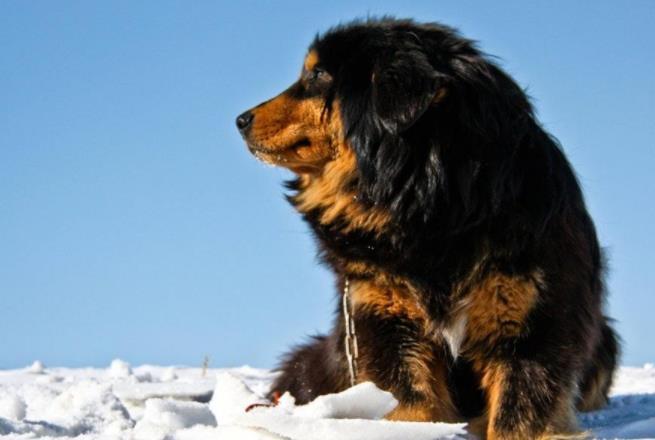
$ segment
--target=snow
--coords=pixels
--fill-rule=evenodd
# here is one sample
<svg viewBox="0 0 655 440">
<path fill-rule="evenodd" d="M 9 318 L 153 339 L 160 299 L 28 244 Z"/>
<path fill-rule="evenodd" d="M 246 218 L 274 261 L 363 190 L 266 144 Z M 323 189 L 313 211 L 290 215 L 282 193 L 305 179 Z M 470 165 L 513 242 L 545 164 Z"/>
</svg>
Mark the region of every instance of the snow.
<svg viewBox="0 0 655 440">
<path fill-rule="evenodd" d="M 164 382 L 171 382 L 177 379 L 177 375 L 174 367 L 168 367 L 163 373 L 161 377 L 161 381 Z"/>
<path fill-rule="evenodd" d="M 294 414 L 301 417 L 322 418 L 347 419 L 380 419 L 397 407 L 398 402 L 391 393 L 378 389 L 372 382 L 366 382 L 357 385 L 339 394 L 326 395 L 320 396 L 309 404 L 292 408 Z"/>
<path fill-rule="evenodd" d="M 221 432 L 221 426 L 239 426 L 252 435 L 257 434 L 266 436 L 253 438 L 268 438 L 302 440 L 322 439 L 367 440 L 371 439 L 388 440 L 403 438 L 411 438 L 417 440 L 425 440 L 465 438 L 464 424 L 392 422 L 379 420 L 395 408 L 398 403 L 391 393 L 379 389 L 370 382 L 359 384 L 341 393 L 321 396 L 309 404 L 302 406 L 296 406 L 293 397 L 288 394 L 283 395 L 276 407 L 255 407 L 246 413 L 243 409 L 254 403 L 267 403 L 245 385 L 237 376 L 227 373 L 220 373 L 216 379 L 216 389 L 209 405 L 216 418 L 219 427 L 214 433 Z"/>
<path fill-rule="evenodd" d="M 26 414 L 26 405 L 23 400 L 19 396 L 8 394 L 0 397 L 0 417 L 12 420 L 19 421 L 24 419 Z"/>
<path fill-rule="evenodd" d="M 45 370 L 44 364 L 40 361 L 36 360 L 29 368 L 28 366 L 28 372 L 32 373 L 33 374 L 43 374 Z"/>
<path fill-rule="evenodd" d="M 116 359 L 111 362 L 108 372 L 109 377 L 114 379 L 127 378 L 133 374 L 130 365 L 126 362 L 119 359 Z"/>
<path fill-rule="evenodd" d="M 284 394 L 276 407 L 262 406 L 269 403 L 263 398 L 275 376 L 273 372 L 247 367 L 228 369 L 211 369 L 145 365 L 133 367 L 123 360 L 115 360 L 106 368 L 47 368 L 39 361 L 23 369 L 0 371 L 0 437 L 11 439 L 114 439 L 193 440 L 216 439 L 253 440 L 322 440 L 326 439 L 361 440 L 388 440 L 402 438 L 424 440 L 468 438 L 463 424 L 392 422 L 382 419 L 398 405 L 394 396 L 370 383 L 362 383 L 341 393 L 323 396 L 306 405 L 296 405 L 292 396 Z M 581 427 L 590 431 L 597 438 L 655 438 L 655 368 L 652 363 L 640 367 L 622 367 L 617 374 L 610 404 L 602 410 L 579 415 Z M 245 408 L 257 403 L 261 404 L 246 412 Z"/>
<path fill-rule="evenodd" d="M 137 423 L 134 430 L 134 439 L 152 439 L 159 438 L 163 439 L 176 431 L 198 425 L 215 426 L 216 422 L 214 416 L 207 405 L 196 402 L 180 401 L 172 399 L 148 399 L 145 404 L 145 410 L 141 419 Z"/>
</svg>

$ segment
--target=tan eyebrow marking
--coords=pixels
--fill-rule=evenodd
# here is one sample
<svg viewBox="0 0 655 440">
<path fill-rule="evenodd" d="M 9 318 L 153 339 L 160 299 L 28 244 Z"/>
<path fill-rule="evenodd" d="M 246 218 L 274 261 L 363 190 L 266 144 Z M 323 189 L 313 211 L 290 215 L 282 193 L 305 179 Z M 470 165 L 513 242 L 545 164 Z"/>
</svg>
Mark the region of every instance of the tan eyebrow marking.
<svg viewBox="0 0 655 440">
<path fill-rule="evenodd" d="M 318 64 L 319 58 L 317 53 L 316 50 L 311 50 L 307 55 L 304 62 L 304 68 L 306 71 L 310 71 L 314 69 L 314 67 Z"/>
</svg>

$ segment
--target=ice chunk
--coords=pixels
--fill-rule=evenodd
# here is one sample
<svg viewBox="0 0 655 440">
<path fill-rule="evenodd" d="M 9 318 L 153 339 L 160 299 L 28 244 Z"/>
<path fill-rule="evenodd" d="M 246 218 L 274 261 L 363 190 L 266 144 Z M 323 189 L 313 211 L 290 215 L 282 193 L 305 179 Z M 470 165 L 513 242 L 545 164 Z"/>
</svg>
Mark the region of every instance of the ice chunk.
<svg viewBox="0 0 655 440">
<path fill-rule="evenodd" d="M 320 396 L 306 405 L 296 407 L 293 412 L 296 416 L 315 418 L 345 418 L 368 419 L 380 419 L 390 412 L 397 406 L 398 402 L 391 393 L 379 389 L 371 382 L 363 382 L 340 393 Z"/>
<path fill-rule="evenodd" d="M 245 409 L 251 405 L 256 404 L 266 404 L 270 402 L 253 393 L 240 379 L 229 373 L 223 372 L 217 374 L 215 391 L 209 404 L 209 406 L 217 421 L 221 425 L 228 424 L 246 414 Z"/>
</svg>

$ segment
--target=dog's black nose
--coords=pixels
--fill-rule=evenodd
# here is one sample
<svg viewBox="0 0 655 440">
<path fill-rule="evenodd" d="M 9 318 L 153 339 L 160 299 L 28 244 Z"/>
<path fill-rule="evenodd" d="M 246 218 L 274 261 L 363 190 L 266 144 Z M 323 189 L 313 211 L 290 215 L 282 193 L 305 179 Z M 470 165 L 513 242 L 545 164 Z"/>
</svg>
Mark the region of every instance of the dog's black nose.
<svg viewBox="0 0 655 440">
<path fill-rule="evenodd" d="M 237 117 L 236 122 L 236 124 L 238 128 L 241 132 L 243 132 L 248 129 L 252 122 L 254 118 L 254 116 L 250 111 L 246 111 Z"/>
</svg>

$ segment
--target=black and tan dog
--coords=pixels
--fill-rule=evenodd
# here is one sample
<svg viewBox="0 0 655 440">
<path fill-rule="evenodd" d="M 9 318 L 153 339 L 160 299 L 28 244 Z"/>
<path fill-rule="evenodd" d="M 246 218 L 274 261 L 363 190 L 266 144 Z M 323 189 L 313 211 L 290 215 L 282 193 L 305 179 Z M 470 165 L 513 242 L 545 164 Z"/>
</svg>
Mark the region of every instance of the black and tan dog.
<svg viewBox="0 0 655 440">
<path fill-rule="evenodd" d="M 469 420 L 487 439 L 555 437 L 577 433 L 574 409 L 590 410 L 604 405 L 617 359 L 618 342 L 603 313 L 603 260 L 595 232 L 572 168 L 554 139 L 540 125 L 524 92 L 512 79 L 451 27 L 385 18 L 338 26 L 313 41 L 298 81 L 280 95 L 240 115 L 236 122 L 251 151 L 261 160 L 291 169 L 298 177 L 290 183 L 290 201 L 310 225 L 319 243 L 322 258 L 336 274 L 340 291 L 348 280 L 359 349 L 357 382 L 369 380 L 392 392 L 401 404 L 388 417 L 397 420 L 450 421 Z M 339 311 L 332 333 L 314 339 L 286 356 L 273 392 L 290 392 L 300 403 L 349 387 L 350 380 L 344 345 L 344 318 Z"/>
</svg>

